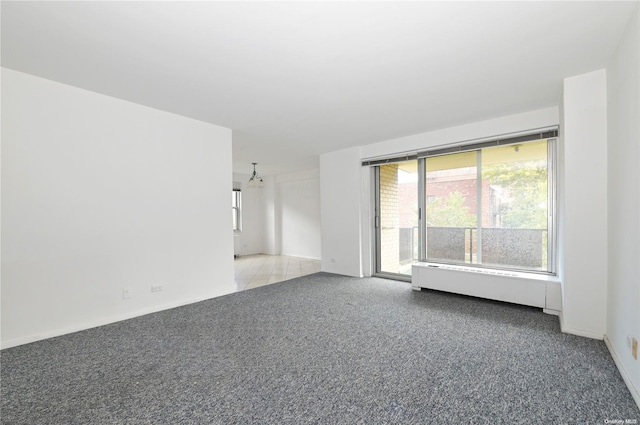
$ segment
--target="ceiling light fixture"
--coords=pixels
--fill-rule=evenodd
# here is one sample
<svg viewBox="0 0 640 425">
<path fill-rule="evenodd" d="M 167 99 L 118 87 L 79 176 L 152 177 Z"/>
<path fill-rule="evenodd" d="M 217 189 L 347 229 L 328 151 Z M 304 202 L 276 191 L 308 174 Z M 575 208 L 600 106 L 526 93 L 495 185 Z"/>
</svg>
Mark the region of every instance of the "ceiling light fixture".
<svg viewBox="0 0 640 425">
<path fill-rule="evenodd" d="M 262 177 L 260 177 L 256 171 L 256 167 L 257 163 L 252 163 L 253 165 L 253 172 L 248 182 L 247 187 L 263 187 L 264 183 Z"/>
</svg>

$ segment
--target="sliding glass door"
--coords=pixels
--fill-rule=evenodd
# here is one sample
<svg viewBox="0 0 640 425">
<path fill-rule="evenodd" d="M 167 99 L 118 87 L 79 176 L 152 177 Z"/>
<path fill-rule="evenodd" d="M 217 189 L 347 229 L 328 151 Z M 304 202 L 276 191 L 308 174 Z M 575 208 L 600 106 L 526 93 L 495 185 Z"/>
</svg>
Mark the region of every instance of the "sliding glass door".
<svg viewBox="0 0 640 425">
<path fill-rule="evenodd" d="M 473 230 L 477 228 L 478 218 L 478 212 L 477 205 L 482 196 L 478 196 L 478 154 L 474 151 L 426 158 L 426 239 L 427 257 L 431 261 L 469 263 L 474 262 L 474 252 L 477 252 L 477 238 Z"/>
<path fill-rule="evenodd" d="M 418 186 L 419 176 L 417 160 L 381 165 L 376 168 L 375 178 L 376 196 L 376 274 L 383 274 L 411 276 L 411 265 L 420 260 L 419 243 L 420 236 L 419 225 L 419 190 Z"/>
<path fill-rule="evenodd" d="M 411 274 L 411 265 L 419 261 L 554 274 L 555 225 L 554 138 L 536 138 L 527 137 L 457 147 L 419 153 L 410 160 L 401 160 L 372 164 L 375 172 L 375 273 L 381 276 L 408 278 Z"/>
</svg>

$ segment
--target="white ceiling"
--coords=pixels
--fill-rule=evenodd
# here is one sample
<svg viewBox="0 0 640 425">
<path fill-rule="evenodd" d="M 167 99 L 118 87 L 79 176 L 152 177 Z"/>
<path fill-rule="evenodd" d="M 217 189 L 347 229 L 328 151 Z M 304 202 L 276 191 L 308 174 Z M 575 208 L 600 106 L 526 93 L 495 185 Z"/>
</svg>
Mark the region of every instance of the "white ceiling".
<svg viewBox="0 0 640 425">
<path fill-rule="evenodd" d="M 265 175 L 317 166 L 319 153 L 559 104 L 562 78 L 605 67 L 637 2 L 159 2 L 2 2 L 2 66 L 234 129 L 234 171 L 250 173 L 252 162 L 259 162 L 258 171 Z"/>
</svg>

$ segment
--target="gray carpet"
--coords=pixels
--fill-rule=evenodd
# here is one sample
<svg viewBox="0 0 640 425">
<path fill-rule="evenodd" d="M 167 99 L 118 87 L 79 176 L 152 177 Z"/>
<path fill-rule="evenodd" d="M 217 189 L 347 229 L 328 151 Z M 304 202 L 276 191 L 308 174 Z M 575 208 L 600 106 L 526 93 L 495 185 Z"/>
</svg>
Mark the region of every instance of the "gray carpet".
<svg viewBox="0 0 640 425">
<path fill-rule="evenodd" d="M 559 333 L 558 319 L 536 309 L 431 291 L 414 292 L 407 283 L 378 279 L 356 279 L 320 273 L 122 322 L 1 351 L 1 423 L 6 424 L 438 424 L 451 423 L 478 424 L 602 424 L 607 419 L 637 419 L 640 423 L 640 413 L 616 368 L 603 342 Z"/>
</svg>

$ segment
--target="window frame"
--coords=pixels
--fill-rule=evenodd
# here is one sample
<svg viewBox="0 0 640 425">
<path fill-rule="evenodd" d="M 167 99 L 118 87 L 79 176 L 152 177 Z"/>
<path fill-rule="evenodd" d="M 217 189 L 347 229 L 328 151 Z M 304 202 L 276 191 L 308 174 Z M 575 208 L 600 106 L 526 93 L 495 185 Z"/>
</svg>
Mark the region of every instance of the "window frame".
<svg viewBox="0 0 640 425">
<path fill-rule="evenodd" d="M 235 220 L 235 226 L 232 218 L 232 227 L 234 233 L 242 233 L 242 206 L 241 208 L 242 201 L 242 197 L 241 190 L 234 188 L 232 191 L 232 216 Z"/>
</svg>

